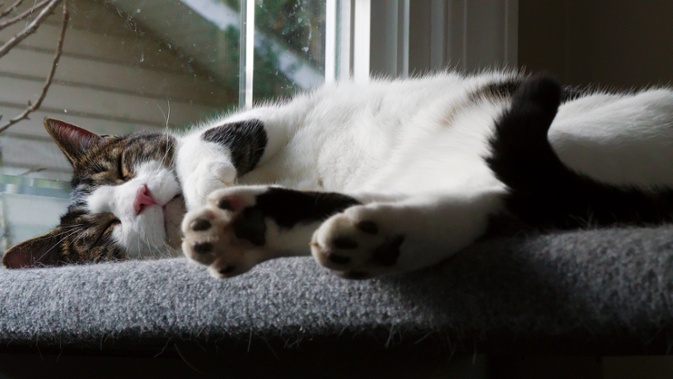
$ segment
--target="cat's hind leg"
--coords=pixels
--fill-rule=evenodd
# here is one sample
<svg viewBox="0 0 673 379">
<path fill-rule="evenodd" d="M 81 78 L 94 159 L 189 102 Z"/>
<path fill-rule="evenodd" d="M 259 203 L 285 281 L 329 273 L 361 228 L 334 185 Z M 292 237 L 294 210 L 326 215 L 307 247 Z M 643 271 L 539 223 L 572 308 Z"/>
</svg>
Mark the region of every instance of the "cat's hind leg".
<svg viewBox="0 0 673 379">
<path fill-rule="evenodd" d="M 575 228 L 587 225 L 612 225 L 616 223 L 653 224 L 670 221 L 673 210 L 673 171 L 668 163 L 673 157 L 670 140 L 673 135 L 673 93 L 667 90 L 648 91 L 634 95 L 594 95 L 574 100 L 558 108 L 565 94 L 562 86 L 543 74 L 526 79 L 512 96 L 511 105 L 495 123 L 495 130 L 490 142 L 491 154 L 486 161 L 494 174 L 508 189 L 504 202 L 506 209 L 527 225 L 543 229 L 556 228 Z M 556 153 L 557 149 L 567 156 L 578 158 L 585 168 L 593 168 L 593 172 L 582 170 L 582 166 L 566 164 Z"/>
<path fill-rule="evenodd" d="M 661 88 L 623 94 L 612 94 L 596 93 L 562 105 L 549 131 L 549 138 L 561 160 L 574 170 L 604 183 L 620 186 L 631 186 L 644 189 L 660 186 L 673 187 L 673 144 L 673 90 Z"/>
</svg>

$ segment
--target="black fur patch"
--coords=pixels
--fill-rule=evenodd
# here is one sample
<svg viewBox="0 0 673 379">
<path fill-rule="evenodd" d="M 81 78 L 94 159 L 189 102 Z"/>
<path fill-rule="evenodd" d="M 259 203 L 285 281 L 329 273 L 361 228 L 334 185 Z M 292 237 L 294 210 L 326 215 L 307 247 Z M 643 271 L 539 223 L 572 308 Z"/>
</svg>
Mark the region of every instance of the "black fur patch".
<svg viewBox="0 0 673 379">
<path fill-rule="evenodd" d="M 357 241 L 348 237 L 342 237 L 337 237 L 332 240 L 332 244 L 335 248 L 340 249 L 354 249 L 358 247 L 358 245 Z"/>
<path fill-rule="evenodd" d="M 290 228 L 299 223 L 308 223 L 316 221 L 321 221 L 351 206 L 360 204 L 360 202 L 349 196 L 337 193 L 325 192 L 299 191 L 282 188 L 272 187 L 262 194 L 257 196 L 255 208 L 260 209 L 266 217 L 270 218 L 279 226 L 285 228 Z"/>
<path fill-rule="evenodd" d="M 237 217 L 233 224 L 234 232 L 237 238 L 247 240 L 258 246 L 262 246 L 266 244 L 265 234 L 266 230 L 265 215 L 258 207 L 250 207 L 243 210 L 242 214 Z"/>
<path fill-rule="evenodd" d="M 234 230 L 237 237 L 251 242 L 256 245 L 260 246 L 265 244 L 265 233 L 266 229 L 265 218 L 269 218 L 282 228 L 291 228 L 299 223 L 307 223 L 324 220 L 333 215 L 351 206 L 360 204 L 356 199 L 339 193 L 307 192 L 273 187 L 256 197 L 256 204 L 243 210 L 241 214 L 234 223 Z"/>
<path fill-rule="evenodd" d="M 371 221 L 360 221 L 355 225 L 359 230 L 369 234 L 375 235 L 378 234 L 378 228 L 377 224 Z"/>
<path fill-rule="evenodd" d="M 238 178 L 239 177 L 249 172 L 255 168 L 264 152 L 268 141 L 267 135 L 263 123 L 259 120 L 249 120 L 222 125 L 208 130 L 201 136 L 205 141 L 214 142 L 223 145 L 230 149 L 233 163 L 237 171 Z"/>
<path fill-rule="evenodd" d="M 345 264 L 350 263 L 351 259 L 348 257 L 332 253 L 328 253 L 328 260 L 336 264 Z"/>
<path fill-rule="evenodd" d="M 399 235 L 392 239 L 387 241 L 378 247 L 374 252 L 372 258 L 372 262 L 387 267 L 395 265 L 400 255 L 400 247 L 404 241 L 404 236 Z"/>
<path fill-rule="evenodd" d="M 208 220 L 204 219 L 199 219 L 192 221 L 189 226 L 192 230 L 197 231 L 204 231 L 210 229 L 212 225 Z"/>
<path fill-rule="evenodd" d="M 547 132 L 563 99 L 563 91 L 560 85 L 547 76 L 534 76 L 523 82 L 512 98 L 511 106 L 496 123 L 494 135 L 490 142 L 492 155 L 486 160 L 498 179 L 511 189 L 505 199 L 507 209 L 527 225 L 539 228 L 573 228 L 591 225 L 599 226 L 622 223 L 637 224 L 648 224 L 670 221 L 673 213 L 673 191 L 666 189 L 646 193 L 633 188 L 623 188 L 603 184 L 570 170 L 558 158 L 547 138 Z"/>
</svg>

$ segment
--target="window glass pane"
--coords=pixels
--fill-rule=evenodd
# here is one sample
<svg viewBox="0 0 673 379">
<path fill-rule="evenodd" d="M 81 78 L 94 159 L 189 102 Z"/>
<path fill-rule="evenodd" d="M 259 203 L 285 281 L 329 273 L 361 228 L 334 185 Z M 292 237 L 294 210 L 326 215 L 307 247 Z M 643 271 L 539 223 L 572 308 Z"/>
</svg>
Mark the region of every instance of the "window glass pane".
<svg viewBox="0 0 673 379">
<path fill-rule="evenodd" d="M 297 0 L 257 0 L 255 10 L 255 26 L 256 30 L 253 92 L 255 102 L 281 96 L 289 96 L 303 89 L 310 89 L 324 82 L 325 32 L 325 1 Z"/>
</svg>

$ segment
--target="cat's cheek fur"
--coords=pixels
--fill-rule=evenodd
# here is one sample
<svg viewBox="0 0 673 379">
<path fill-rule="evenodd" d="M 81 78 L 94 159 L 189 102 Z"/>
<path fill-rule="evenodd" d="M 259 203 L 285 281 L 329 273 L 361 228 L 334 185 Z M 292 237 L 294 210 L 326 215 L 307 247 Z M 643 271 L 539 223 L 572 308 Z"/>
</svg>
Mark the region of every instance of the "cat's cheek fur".
<svg viewBox="0 0 673 379">
<path fill-rule="evenodd" d="M 173 173 L 155 161 L 142 163 L 137 165 L 134 178 L 119 185 L 110 185 L 100 186 L 91 193 L 87 201 L 88 210 L 92 213 L 111 212 L 120 222 L 113 232 L 112 237 L 118 245 L 124 249 L 126 258 L 134 259 L 149 256 L 158 256 L 175 253 L 173 249 L 165 248 L 178 246 L 174 240 L 180 235 L 175 236 L 176 226 L 183 215 L 184 207 L 170 205 L 170 210 L 164 209 L 180 192 L 180 187 Z M 134 202 L 139 189 L 146 185 L 156 205 L 145 207 L 138 215 L 134 207 Z M 167 236 L 167 230 L 171 235 Z"/>
<path fill-rule="evenodd" d="M 124 248 L 126 254 L 125 258 L 130 259 L 137 259 L 149 257 L 159 257 L 167 253 L 166 248 L 166 234 L 164 226 L 163 217 L 159 208 L 145 210 L 142 217 L 138 217 L 134 219 L 123 220 L 115 229 L 112 236 L 116 243 Z"/>
</svg>

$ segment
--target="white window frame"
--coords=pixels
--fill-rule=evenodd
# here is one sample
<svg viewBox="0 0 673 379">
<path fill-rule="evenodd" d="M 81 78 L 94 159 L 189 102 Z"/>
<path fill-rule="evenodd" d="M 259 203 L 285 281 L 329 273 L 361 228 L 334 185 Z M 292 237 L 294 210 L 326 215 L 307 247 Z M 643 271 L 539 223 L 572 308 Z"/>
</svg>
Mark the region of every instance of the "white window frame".
<svg viewBox="0 0 673 379">
<path fill-rule="evenodd" d="M 372 75 L 402 77 L 450 68 L 468 72 L 489 68 L 516 67 L 518 50 L 518 0 L 388 0 L 384 1 L 358 0 L 326 0 L 325 83 L 352 78 L 356 82 L 367 83 Z M 241 0 L 241 41 L 240 104 L 242 108 L 252 108 L 253 98 L 252 88 L 254 55 L 254 0 Z"/>
<path fill-rule="evenodd" d="M 240 50 L 239 55 L 239 107 L 243 109 L 250 109 L 253 105 L 253 80 L 254 66 L 255 18 L 255 0 L 240 0 L 240 35 L 239 46 Z"/>
</svg>

